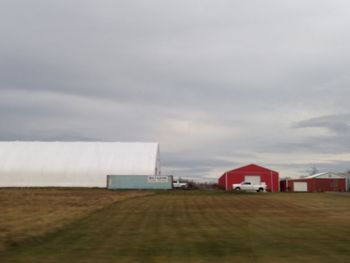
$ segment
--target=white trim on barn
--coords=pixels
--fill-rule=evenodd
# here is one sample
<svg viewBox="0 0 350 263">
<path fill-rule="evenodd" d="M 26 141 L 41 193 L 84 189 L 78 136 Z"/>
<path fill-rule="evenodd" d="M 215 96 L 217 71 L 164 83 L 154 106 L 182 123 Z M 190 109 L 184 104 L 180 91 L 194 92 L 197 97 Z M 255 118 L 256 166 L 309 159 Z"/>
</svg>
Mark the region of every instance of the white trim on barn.
<svg viewBox="0 0 350 263">
<path fill-rule="evenodd" d="M 0 142 L 0 187 L 44 187 L 48 186 L 69 187 L 106 187 L 107 175 L 160 175 L 159 143 L 147 143 L 137 142 L 133 143 L 111 142 L 17 142 Z"/>
</svg>

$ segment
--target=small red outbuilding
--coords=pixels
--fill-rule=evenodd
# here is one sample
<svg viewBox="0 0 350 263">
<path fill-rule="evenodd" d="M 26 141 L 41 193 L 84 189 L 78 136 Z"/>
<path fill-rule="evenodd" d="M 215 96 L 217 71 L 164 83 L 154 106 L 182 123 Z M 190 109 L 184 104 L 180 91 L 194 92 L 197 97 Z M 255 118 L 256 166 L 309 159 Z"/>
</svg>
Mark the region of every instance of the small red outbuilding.
<svg viewBox="0 0 350 263">
<path fill-rule="evenodd" d="M 220 187 L 226 190 L 232 190 L 232 185 L 240 183 L 244 181 L 249 181 L 254 183 L 259 184 L 264 182 L 267 186 L 267 190 L 273 192 L 279 192 L 279 173 L 275 171 L 259 166 L 255 164 L 250 164 L 245 166 L 232 170 L 226 172 L 218 179 L 218 183 Z"/>
<path fill-rule="evenodd" d="M 286 192 L 316 192 L 331 191 L 342 192 L 346 191 L 346 180 L 343 176 L 333 173 L 327 172 L 317 174 L 298 179 L 285 179 L 280 182 L 281 191 Z"/>
</svg>

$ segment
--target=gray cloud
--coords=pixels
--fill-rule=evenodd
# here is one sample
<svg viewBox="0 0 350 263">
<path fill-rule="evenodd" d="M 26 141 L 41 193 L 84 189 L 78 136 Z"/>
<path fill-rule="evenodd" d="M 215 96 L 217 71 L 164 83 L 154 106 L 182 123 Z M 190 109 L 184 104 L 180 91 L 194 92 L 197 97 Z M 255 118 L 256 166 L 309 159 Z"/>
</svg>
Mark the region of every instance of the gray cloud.
<svg viewBox="0 0 350 263">
<path fill-rule="evenodd" d="M 297 123 L 293 125 L 294 128 L 301 129 L 308 129 L 319 128 L 329 132 L 329 134 L 321 135 L 311 135 L 304 138 L 299 144 L 294 144 L 294 149 L 298 148 L 305 151 L 306 150 L 315 152 L 316 151 L 326 153 L 348 153 L 350 148 L 350 114 L 340 114 L 338 115 L 330 115 L 314 118 L 308 119 Z"/>
<path fill-rule="evenodd" d="M 237 165 L 254 162 L 273 166 L 288 174 L 298 174 L 311 163 L 321 163 L 330 168 L 337 168 L 330 163 L 345 163 L 343 155 L 349 153 L 349 99 L 350 34 L 349 3 L 341 0 L 322 2 L 312 0 L 303 2 L 270 0 L 266 1 L 156 1 L 55 1 L 45 2 L 36 0 L 27 2 L 13 0 L 3 2 L 0 11 L 0 116 L 0 140 L 53 140 L 160 141 L 163 153 L 164 171 L 197 177 L 213 176 Z M 321 159 L 302 162 L 303 158 L 314 158 L 319 152 L 329 155 L 316 157 Z M 280 161 L 281 154 L 286 161 Z"/>
<path fill-rule="evenodd" d="M 302 121 L 293 126 L 296 128 L 301 128 L 316 127 L 328 129 L 338 135 L 349 135 L 350 127 L 350 114 L 339 114 L 341 115 L 336 115 L 324 116 L 310 119 Z"/>
</svg>

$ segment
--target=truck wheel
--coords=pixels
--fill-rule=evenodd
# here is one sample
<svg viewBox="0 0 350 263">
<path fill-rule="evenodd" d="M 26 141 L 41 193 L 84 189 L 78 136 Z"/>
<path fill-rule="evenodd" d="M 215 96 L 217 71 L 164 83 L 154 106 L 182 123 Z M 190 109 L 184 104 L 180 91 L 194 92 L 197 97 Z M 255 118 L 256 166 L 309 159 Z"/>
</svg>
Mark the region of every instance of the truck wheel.
<svg viewBox="0 0 350 263">
<path fill-rule="evenodd" d="M 259 188 L 257 192 L 263 192 L 263 188 Z"/>
<path fill-rule="evenodd" d="M 233 190 L 240 191 L 241 190 L 240 187 L 237 187 Z"/>
</svg>

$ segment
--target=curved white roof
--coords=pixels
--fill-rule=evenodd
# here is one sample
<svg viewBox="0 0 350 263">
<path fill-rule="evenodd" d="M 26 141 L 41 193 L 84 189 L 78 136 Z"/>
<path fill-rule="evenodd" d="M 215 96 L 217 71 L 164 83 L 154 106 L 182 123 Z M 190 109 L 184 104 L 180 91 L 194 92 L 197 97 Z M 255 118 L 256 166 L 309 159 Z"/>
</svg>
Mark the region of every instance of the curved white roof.
<svg viewBox="0 0 350 263">
<path fill-rule="evenodd" d="M 158 143 L 145 143 L 137 142 L 133 143 L 111 142 L 17 142 L 0 142 L 0 186 L 6 187 L 17 186 L 49 186 L 106 187 L 106 175 L 155 175 L 159 170 L 159 147 Z"/>
</svg>

